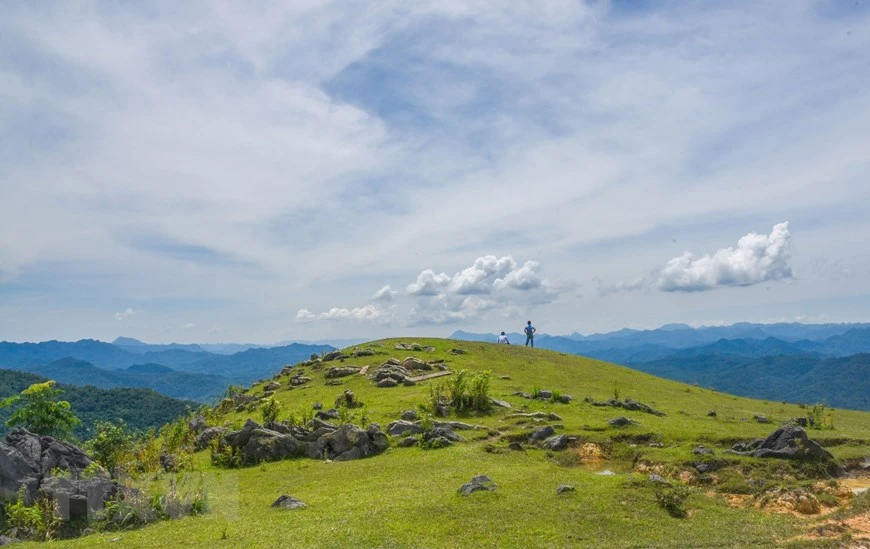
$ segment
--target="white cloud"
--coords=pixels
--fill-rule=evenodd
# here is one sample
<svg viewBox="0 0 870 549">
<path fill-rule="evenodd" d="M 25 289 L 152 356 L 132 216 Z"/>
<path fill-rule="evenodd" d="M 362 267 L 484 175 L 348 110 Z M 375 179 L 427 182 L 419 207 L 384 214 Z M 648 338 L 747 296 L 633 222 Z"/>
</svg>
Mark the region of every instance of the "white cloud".
<svg viewBox="0 0 870 549">
<path fill-rule="evenodd" d="M 788 221 L 774 226 L 769 235 L 749 233 L 739 240 L 736 248 L 729 247 L 719 250 L 713 254 L 696 257 L 689 251 L 678 257 L 671 259 L 658 274 L 655 284 L 660 290 L 668 292 L 679 291 L 686 292 L 705 291 L 724 286 L 748 286 L 764 282 L 792 278 L 792 270 L 790 264 L 790 241 L 791 235 Z"/>
<path fill-rule="evenodd" d="M 135 310 L 131 308 L 127 308 L 123 311 L 114 314 L 114 318 L 119 321 L 123 321 L 128 319 L 136 314 Z"/>
<path fill-rule="evenodd" d="M 491 292 L 495 278 L 512 274 L 517 265 L 511 256 L 499 258 L 493 255 L 487 255 L 476 259 L 471 266 L 455 274 L 450 283 L 449 288 L 450 292 L 460 295 L 481 294 L 487 294 Z"/>
<path fill-rule="evenodd" d="M 351 309 L 345 308 L 334 307 L 318 315 L 318 319 L 329 320 L 342 320 L 365 321 L 382 321 L 389 320 L 390 312 L 374 304 L 370 304 L 352 308 Z"/>
<path fill-rule="evenodd" d="M 408 286 L 406 290 L 409 295 L 416 296 L 432 296 L 437 295 L 451 282 L 451 277 L 445 273 L 436 274 L 430 269 L 426 269 L 418 275 L 416 281 Z"/>
<path fill-rule="evenodd" d="M 297 323 L 307 323 L 313 321 L 317 316 L 309 310 L 302 308 L 297 311 L 295 319 Z"/>
<path fill-rule="evenodd" d="M 394 300 L 398 293 L 397 291 L 392 290 L 391 285 L 385 285 L 375 293 L 372 297 L 372 301 L 388 302 Z"/>
<path fill-rule="evenodd" d="M 477 320 L 489 312 L 497 309 L 502 306 L 498 301 L 480 296 L 449 296 L 442 294 L 419 304 L 410 310 L 408 321 L 409 326 L 432 325 L 440 325 Z"/>
<path fill-rule="evenodd" d="M 511 271 L 503 278 L 496 279 L 493 284 L 494 289 L 502 289 L 509 288 L 523 291 L 535 289 L 541 287 L 542 282 L 536 273 L 540 263 L 533 261 L 526 261 L 522 267 Z"/>
</svg>

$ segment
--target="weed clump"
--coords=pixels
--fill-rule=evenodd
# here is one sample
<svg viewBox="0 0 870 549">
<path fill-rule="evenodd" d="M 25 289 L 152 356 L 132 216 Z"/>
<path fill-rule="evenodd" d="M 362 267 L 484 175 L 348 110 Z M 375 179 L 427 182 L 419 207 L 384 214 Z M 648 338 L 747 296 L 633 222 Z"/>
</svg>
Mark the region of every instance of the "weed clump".
<svg viewBox="0 0 870 549">
<path fill-rule="evenodd" d="M 677 518 L 683 518 L 687 516 L 687 511 L 685 507 L 685 502 L 691 493 L 690 487 L 680 484 L 659 484 L 656 488 L 655 495 L 656 501 L 659 506 L 667 511 L 670 516 Z"/>
</svg>

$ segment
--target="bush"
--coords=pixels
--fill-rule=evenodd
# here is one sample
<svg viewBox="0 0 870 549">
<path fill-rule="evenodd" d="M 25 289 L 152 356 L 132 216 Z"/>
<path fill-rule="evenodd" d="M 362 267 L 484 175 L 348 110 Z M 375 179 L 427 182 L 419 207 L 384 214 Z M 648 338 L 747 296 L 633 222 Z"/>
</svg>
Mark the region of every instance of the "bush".
<svg viewBox="0 0 870 549">
<path fill-rule="evenodd" d="M 276 421 L 281 409 L 280 403 L 270 396 L 264 400 L 261 406 L 261 411 L 263 422 L 267 423 Z"/>
<path fill-rule="evenodd" d="M 112 423 L 97 420 L 94 425 L 94 436 L 85 444 L 85 448 L 94 460 L 108 471 L 114 479 L 116 467 L 131 460 L 133 449 L 133 435 L 122 419 L 117 425 Z"/>
<path fill-rule="evenodd" d="M 658 505 L 667 511 L 670 516 L 677 518 L 684 518 L 687 514 L 684 504 L 691 492 L 688 486 L 680 484 L 657 484 L 655 495 Z"/>
<path fill-rule="evenodd" d="M 4 508 L 5 527 L 4 532 L 15 538 L 45 541 L 51 540 L 59 529 L 61 523 L 56 503 L 51 498 L 41 497 L 32 505 L 25 505 L 24 487 L 19 490 L 16 500 L 7 504 Z"/>
</svg>

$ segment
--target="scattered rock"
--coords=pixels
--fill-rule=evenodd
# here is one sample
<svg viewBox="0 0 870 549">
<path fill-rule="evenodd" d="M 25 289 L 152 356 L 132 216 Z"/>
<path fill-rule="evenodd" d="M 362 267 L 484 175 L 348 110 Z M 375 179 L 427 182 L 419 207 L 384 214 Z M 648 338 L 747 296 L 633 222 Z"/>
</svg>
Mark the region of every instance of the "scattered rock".
<svg viewBox="0 0 870 549">
<path fill-rule="evenodd" d="M 452 348 L 451 350 L 450 348 L 449 354 L 456 355 L 462 355 L 467 354 L 467 351 L 460 349 L 456 348 Z"/>
<path fill-rule="evenodd" d="M 812 422 L 810 418 L 806 417 L 797 417 L 799 418 L 794 418 L 790 421 L 797 425 L 805 428 L 810 426 Z"/>
<path fill-rule="evenodd" d="M 512 378 L 508 375 L 501 375 L 500 374 L 499 379 L 504 380 L 511 380 Z"/>
<path fill-rule="evenodd" d="M 355 357 L 361 357 L 372 356 L 376 354 L 376 352 L 372 349 L 357 349 L 351 354 Z"/>
<path fill-rule="evenodd" d="M 696 470 L 701 473 L 703 473 L 707 472 L 710 468 L 709 464 L 702 462 L 695 462 L 693 465 Z"/>
<path fill-rule="evenodd" d="M 509 449 L 516 451 L 524 451 L 524 449 L 521 443 L 514 441 L 515 442 L 511 442 L 508 446 Z"/>
<path fill-rule="evenodd" d="M 312 408 L 315 410 L 321 410 L 323 406 L 321 402 L 317 401 L 313 404 Z"/>
<path fill-rule="evenodd" d="M 207 427 L 206 421 L 203 415 L 199 414 L 189 422 L 189 427 L 192 432 L 197 435 L 204 431 Z"/>
<path fill-rule="evenodd" d="M 663 412 L 658 411 L 647 405 L 630 399 L 626 399 L 623 401 L 616 399 L 611 399 L 601 402 L 588 400 L 593 406 L 622 408 L 631 411 L 639 411 L 658 416 L 666 416 Z"/>
<path fill-rule="evenodd" d="M 759 423 L 768 424 L 773 422 L 770 419 L 765 416 L 761 415 L 756 415 L 752 418 Z"/>
<path fill-rule="evenodd" d="M 423 433 L 423 441 L 429 442 L 437 438 L 442 438 L 452 442 L 461 442 L 465 440 L 462 437 L 456 433 L 448 426 L 438 426 L 440 427 L 435 427 Z"/>
<path fill-rule="evenodd" d="M 547 439 L 555 434 L 555 432 L 552 426 L 545 426 L 534 431 L 530 437 L 529 442 L 533 444 Z"/>
<path fill-rule="evenodd" d="M 619 416 L 608 421 L 608 425 L 615 427 L 625 427 L 631 425 L 637 425 L 637 423 L 623 416 Z"/>
<path fill-rule="evenodd" d="M 564 404 L 568 404 L 574 400 L 574 397 L 568 394 L 563 394 L 559 397 L 558 401 Z"/>
<path fill-rule="evenodd" d="M 400 440 L 397 445 L 399 447 L 411 447 L 417 445 L 420 441 L 419 437 L 412 436 L 408 436 Z"/>
<path fill-rule="evenodd" d="M 560 416 L 554 413 L 540 412 L 533 412 L 531 413 L 514 413 L 505 417 L 509 418 L 520 417 L 535 419 L 539 419 L 557 421 L 561 421 L 562 419 Z"/>
<path fill-rule="evenodd" d="M 485 475 L 478 475 L 474 477 L 469 482 L 462 485 L 459 490 L 460 494 L 467 496 L 476 491 L 493 491 L 498 487 L 491 478 Z"/>
<path fill-rule="evenodd" d="M 376 386 L 380 388 L 389 388 L 398 386 L 398 382 L 395 380 L 390 378 L 386 378 L 376 383 Z"/>
<path fill-rule="evenodd" d="M 319 419 L 325 420 L 340 419 L 340 413 L 336 408 L 332 408 L 326 411 L 320 411 L 316 412 L 315 417 Z"/>
<path fill-rule="evenodd" d="M 560 451 L 566 449 L 570 443 L 576 440 L 576 438 L 561 434 L 562 435 L 557 435 L 547 438 L 541 445 L 541 447 L 547 449 L 555 451 Z"/>
<path fill-rule="evenodd" d="M 400 417 L 402 420 L 409 421 L 415 421 L 418 419 L 418 415 L 416 411 L 412 410 L 407 410 L 403 412 L 402 413 Z"/>
<path fill-rule="evenodd" d="M 273 381 L 268 384 L 264 387 L 264 391 L 274 391 L 280 388 L 280 383 Z"/>
<path fill-rule="evenodd" d="M 336 408 L 344 407 L 349 408 L 356 408 L 362 405 L 357 399 L 355 394 L 350 390 L 345 390 L 342 394 L 337 397 L 334 402 Z"/>
<path fill-rule="evenodd" d="M 423 429 L 419 423 L 415 423 L 407 420 L 400 420 L 389 423 L 387 427 L 387 433 L 395 437 L 404 435 L 409 433 L 414 434 L 422 433 Z"/>
<path fill-rule="evenodd" d="M 517 396 L 528 399 L 532 399 L 533 398 L 531 394 L 526 392 L 520 391 L 516 391 L 518 392 L 513 393 L 513 396 Z"/>
<path fill-rule="evenodd" d="M 303 375 L 300 371 L 290 378 L 290 382 L 291 386 L 298 386 L 303 385 L 310 382 L 311 378 Z"/>
<path fill-rule="evenodd" d="M 491 400 L 492 404 L 498 407 L 505 408 L 509 409 L 512 408 L 511 404 L 505 401 L 492 398 Z"/>
<path fill-rule="evenodd" d="M 336 360 L 342 358 L 347 358 L 347 355 L 343 355 L 342 351 L 337 350 L 328 353 L 323 356 L 322 361 L 327 362 Z"/>
<path fill-rule="evenodd" d="M 608 469 L 604 469 L 606 470 L 601 471 L 595 474 L 602 476 L 614 476 L 617 474 L 612 471 Z"/>
<path fill-rule="evenodd" d="M 347 366 L 343 366 L 341 367 L 332 367 L 328 369 L 324 374 L 324 378 L 336 378 L 345 377 L 357 374 L 361 370 L 357 367 Z"/>
<path fill-rule="evenodd" d="M 198 435 L 196 437 L 194 441 L 194 447 L 195 451 L 201 451 L 208 447 L 212 440 L 217 439 L 225 433 L 227 429 L 219 427 L 211 427 L 206 429 Z"/>
<path fill-rule="evenodd" d="M 810 439 L 804 429 L 795 425 L 787 425 L 778 429 L 762 441 L 756 440 L 748 444 L 736 443 L 730 452 L 764 458 L 768 457 L 794 459 L 810 459 L 822 461 L 829 461 L 833 460 L 832 454 Z"/>
<path fill-rule="evenodd" d="M 550 400 L 552 397 L 552 391 L 550 390 L 540 390 L 535 398 L 539 400 Z"/>
<path fill-rule="evenodd" d="M 709 417 L 717 417 L 717 412 L 713 410 L 709 410 L 706 415 Z"/>
<path fill-rule="evenodd" d="M 431 365 L 415 357 L 407 357 L 401 364 L 401 366 L 408 370 L 423 370 L 430 371 L 434 368 Z"/>
<path fill-rule="evenodd" d="M 566 485 L 564 484 L 557 487 L 556 492 L 557 494 L 561 494 L 573 492 L 575 491 L 575 487 L 572 485 Z"/>
<path fill-rule="evenodd" d="M 306 504 L 299 500 L 287 495 L 280 495 L 271 505 L 272 508 L 280 508 L 289 510 L 305 508 Z"/>
<path fill-rule="evenodd" d="M 714 450 L 707 448 L 702 445 L 700 445 L 693 449 L 693 454 L 698 455 L 710 455 L 714 454 Z"/>
<path fill-rule="evenodd" d="M 648 478 L 649 482 L 658 483 L 669 484 L 669 482 L 660 475 L 656 474 L 650 474 Z"/>
<path fill-rule="evenodd" d="M 380 382 L 388 379 L 394 381 L 397 385 L 404 382 L 408 378 L 413 377 L 409 370 L 397 363 L 392 358 L 374 370 L 368 377 L 379 387 L 387 386 L 391 387 L 396 385 L 380 385 Z"/>
</svg>

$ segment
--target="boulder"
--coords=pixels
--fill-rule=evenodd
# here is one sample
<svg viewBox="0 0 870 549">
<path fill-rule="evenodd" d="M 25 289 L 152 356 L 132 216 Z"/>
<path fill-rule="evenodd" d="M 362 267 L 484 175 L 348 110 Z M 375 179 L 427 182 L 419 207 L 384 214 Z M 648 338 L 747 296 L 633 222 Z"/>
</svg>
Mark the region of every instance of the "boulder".
<svg viewBox="0 0 870 549">
<path fill-rule="evenodd" d="M 421 360 L 415 357 L 407 357 L 401 364 L 401 366 L 408 370 L 425 370 L 427 371 L 432 370 L 432 366 L 424 361 Z"/>
<path fill-rule="evenodd" d="M 714 450 L 707 448 L 702 445 L 700 445 L 693 449 L 693 454 L 698 455 L 710 455 L 714 454 Z"/>
<path fill-rule="evenodd" d="M 563 434 L 552 436 L 543 441 L 541 445 L 542 448 L 557 451 L 565 450 L 568 447 L 569 443 L 576 439 Z"/>
<path fill-rule="evenodd" d="M 297 509 L 305 508 L 307 504 L 290 496 L 286 495 L 280 495 L 271 505 L 272 508 L 278 508 L 290 510 Z"/>
<path fill-rule="evenodd" d="M 709 417 L 717 417 L 717 412 L 713 410 L 709 410 L 706 415 Z"/>
<path fill-rule="evenodd" d="M 281 384 L 275 381 L 274 381 L 269 383 L 264 387 L 264 391 L 269 392 L 273 392 L 280 388 Z"/>
<path fill-rule="evenodd" d="M 789 424 L 775 431 L 760 443 L 756 441 L 742 447 L 734 446 L 730 452 L 762 458 L 806 459 L 821 461 L 833 461 L 833 455 L 817 443 L 809 439 L 807 433 L 801 427 Z"/>
<path fill-rule="evenodd" d="M 80 518 L 87 518 L 91 514 L 102 509 L 106 501 L 114 497 L 118 491 L 118 485 L 106 476 L 98 476 L 86 479 L 71 479 L 60 477 L 50 477 L 45 480 L 40 487 L 39 492 L 55 500 L 59 511 L 60 517 L 64 520 Z"/>
<path fill-rule="evenodd" d="M 191 420 L 189 422 L 189 427 L 192 432 L 197 435 L 204 431 L 207 427 L 206 421 L 203 415 L 199 414 Z"/>
<path fill-rule="evenodd" d="M 390 388 L 398 386 L 398 384 L 396 380 L 389 378 L 385 378 L 376 383 L 376 387 L 383 388 Z"/>
<path fill-rule="evenodd" d="M 491 478 L 485 475 L 477 475 L 468 482 L 462 485 L 459 489 L 459 493 L 465 496 L 468 496 L 472 493 L 478 491 L 493 491 L 498 487 Z"/>
<path fill-rule="evenodd" d="M 318 458 L 325 454 L 327 458 L 336 461 L 345 461 L 375 455 L 384 451 L 388 446 L 387 438 L 378 425 L 372 423 L 365 431 L 357 426 L 349 424 L 341 427 L 332 432 L 322 435 L 317 441 L 306 446 L 306 453 L 309 457 Z"/>
<path fill-rule="evenodd" d="M 176 456 L 170 453 L 161 453 L 159 457 L 159 461 L 162 469 L 165 472 L 177 472 Z"/>
<path fill-rule="evenodd" d="M 336 378 L 345 377 L 357 374 L 359 371 L 359 367 L 346 366 L 341 367 L 332 367 L 328 369 L 324 374 L 324 378 Z"/>
<path fill-rule="evenodd" d="M 401 419 L 407 421 L 415 421 L 418 419 L 418 415 L 416 411 L 412 410 L 409 410 L 402 412 L 400 416 Z"/>
<path fill-rule="evenodd" d="M 756 415 L 752 418 L 759 423 L 767 424 L 772 423 L 770 419 L 763 415 Z"/>
<path fill-rule="evenodd" d="M 417 434 L 422 433 L 422 428 L 420 424 L 405 420 L 400 420 L 389 423 L 387 427 L 387 433 L 395 437 L 404 435 L 409 433 L 412 434 Z"/>
<path fill-rule="evenodd" d="M 216 439 L 223 435 L 228 430 L 220 427 L 209 427 L 196 436 L 194 443 L 194 447 L 195 451 L 199 451 L 208 447 L 212 440 Z"/>
<path fill-rule="evenodd" d="M 399 447 L 412 447 L 417 445 L 420 441 L 419 437 L 412 436 L 408 436 L 399 441 L 397 445 Z"/>
<path fill-rule="evenodd" d="M 244 463 L 258 463 L 262 461 L 275 461 L 298 456 L 303 454 L 305 447 L 304 443 L 298 440 L 291 435 L 263 428 L 258 428 L 251 431 L 248 441 L 242 448 L 242 455 Z"/>
<path fill-rule="evenodd" d="M 376 384 L 386 379 L 390 379 L 394 381 L 398 384 L 403 382 L 408 378 L 413 377 L 409 370 L 402 366 L 388 361 L 377 368 L 369 374 L 369 378 Z"/>
<path fill-rule="evenodd" d="M 450 427 L 444 426 L 437 426 L 423 433 L 423 441 L 430 442 L 436 438 L 442 438 L 452 442 L 460 442 L 465 440 L 462 437 L 453 431 Z"/>
<path fill-rule="evenodd" d="M 361 406 L 361 404 L 357 399 L 355 394 L 350 390 L 346 390 L 335 399 L 334 403 L 336 408 L 342 407 L 351 408 L 355 408 Z"/>
<path fill-rule="evenodd" d="M 494 406 L 495 406 L 508 409 L 512 408 L 511 404 L 506 401 L 493 398 L 492 397 L 491 402 Z"/>
<path fill-rule="evenodd" d="M 337 360 L 343 358 L 347 358 L 347 355 L 343 355 L 341 351 L 336 350 L 328 353 L 323 356 L 322 360 L 325 362 Z"/>
<path fill-rule="evenodd" d="M 524 451 L 522 444 L 516 441 L 512 442 L 508 445 L 509 450 L 510 449 L 516 451 Z"/>
<path fill-rule="evenodd" d="M 361 357 L 372 356 L 376 354 L 376 352 L 372 349 L 358 349 L 354 351 L 353 351 L 352 355 L 355 357 Z"/>
<path fill-rule="evenodd" d="M 340 412 L 334 408 L 324 411 L 320 410 L 315 413 L 315 418 L 323 420 L 331 420 L 340 418 Z"/>
<path fill-rule="evenodd" d="M 557 494 L 561 494 L 573 492 L 575 491 L 575 487 L 572 485 L 567 485 L 563 484 L 563 485 L 558 486 L 556 490 Z"/>
<path fill-rule="evenodd" d="M 552 397 L 552 391 L 548 390 L 540 390 L 535 398 L 541 400 L 550 400 Z"/>
<path fill-rule="evenodd" d="M 636 422 L 622 416 L 621 416 L 608 420 L 608 425 L 615 427 L 624 427 L 636 424 Z"/>
<path fill-rule="evenodd" d="M 553 436 L 555 432 L 552 426 L 545 426 L 534 431 L 530 437 L 529 442 L 533 444 L 544 440 L 548 438 Z"/>
</svg>

